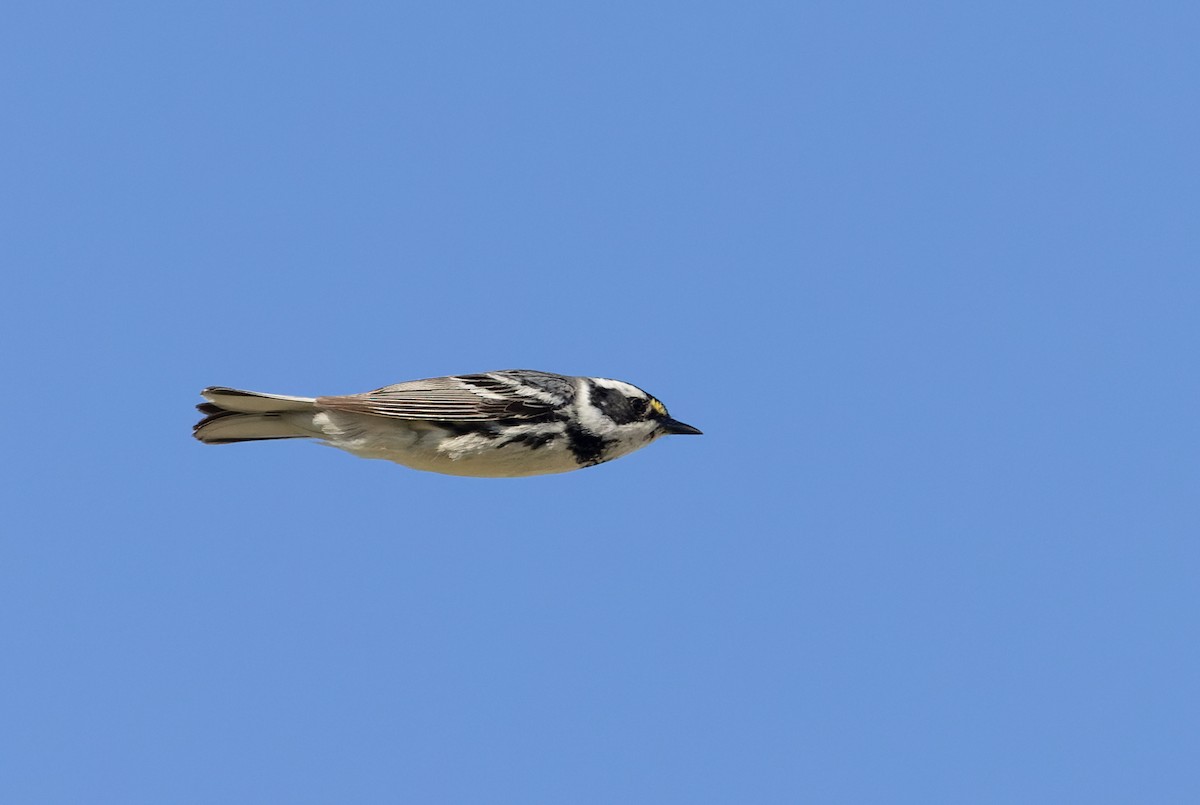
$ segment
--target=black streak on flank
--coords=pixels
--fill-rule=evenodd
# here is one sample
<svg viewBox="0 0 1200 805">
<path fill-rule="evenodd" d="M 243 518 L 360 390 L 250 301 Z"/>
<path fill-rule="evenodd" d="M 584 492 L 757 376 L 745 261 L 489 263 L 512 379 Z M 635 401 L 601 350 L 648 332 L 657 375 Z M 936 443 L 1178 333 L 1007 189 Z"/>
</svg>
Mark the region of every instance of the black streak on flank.
<svg viewBox="0 0 1200 805">
<path fill-rule="evenodd" d="M 605 440 L 595 434 L 580 427 L 576 424 L 571 424 L 565 429 L 568 445 L 576 460 L 582 466 L 591 466 L 605 461 L 603 455 L 607 444 Z"/>
<path fill-rule="evenodd" d="M 558 434 L 551 432 L 534 433 L 526 432 L 510 438 L 503 442 L 500 446 L 510 444 L 524 444 L 531 450 L 535 450 L 553 442 Z"/>
<path fill-rule="evenodd" d="M 641 420 L 645 410 L 646 402 L 642 400 L 629 398 L 616 389 L 608 388 L 589 383 L 589 397 L 591 402 L 600 412 L 619 425 L 629 424 Z"/>
<path fill-rule="evenodd" d="M 495 438 L 498 434 L 493 423 L 489 422 L 468 422 L 448 420 L 438 420 L 433 423 L 439 428 L 447 432 L 454 437 L 477 435 L 489 438 Z"/>
</svg>

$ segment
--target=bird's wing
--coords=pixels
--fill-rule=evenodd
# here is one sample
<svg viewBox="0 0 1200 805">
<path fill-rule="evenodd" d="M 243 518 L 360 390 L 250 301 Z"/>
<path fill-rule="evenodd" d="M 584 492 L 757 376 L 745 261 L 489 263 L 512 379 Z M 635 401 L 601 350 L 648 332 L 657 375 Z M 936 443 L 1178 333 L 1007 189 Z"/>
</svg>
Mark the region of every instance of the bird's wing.
<svg viewBox="0 0 1200 805">
<path fill-rule="evenodd" d="M 316 401 L 317 408 L 360 414 L 410 420 L 463 421 L 482 421 L 508 419 L 527 420 L 545 416 L 573 398 L 574 384 L 566 377 L 527 370 L 507 370 L 482 374 L 444 377 L 404 382 L 360 394 L 318 397 Z"/>
</svg>

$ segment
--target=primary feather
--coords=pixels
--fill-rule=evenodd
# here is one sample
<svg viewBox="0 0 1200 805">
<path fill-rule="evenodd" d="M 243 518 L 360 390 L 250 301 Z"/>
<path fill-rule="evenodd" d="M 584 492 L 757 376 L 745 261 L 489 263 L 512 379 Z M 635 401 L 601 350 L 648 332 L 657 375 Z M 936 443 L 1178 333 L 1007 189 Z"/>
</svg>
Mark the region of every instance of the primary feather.
<svg viewBox="0 0 1200 805">
<path fill-rule="evenodd" d="M 503 372 L 436 378 L 399 383 L 361 394 L 319 397 L 315 402 L 321 407 L 333 410 L 403 419 L 445 421 L 486 421 L 504 419 L 528 419 L 545 415 L 574 398 L 574 386 L 563 377 L 529 370 L 510 370 Z"/>
</svg>

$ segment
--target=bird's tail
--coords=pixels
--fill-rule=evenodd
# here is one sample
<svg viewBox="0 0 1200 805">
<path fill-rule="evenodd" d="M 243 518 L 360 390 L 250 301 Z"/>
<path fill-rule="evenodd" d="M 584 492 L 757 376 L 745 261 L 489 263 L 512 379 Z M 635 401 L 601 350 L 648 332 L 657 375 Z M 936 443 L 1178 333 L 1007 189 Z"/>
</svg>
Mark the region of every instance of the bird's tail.
<svg viewBox="0 0 1200 805">
<path fill-rule="evenodd" d="M 314 437 L 322 434 L 313 424 L 314 398 L 268 394 L 221 387 L 208 387 L 201 392 L 208 402 L 197 405 L 198 410 L 207 416 L 193 427 L 193 437 L 206 444 L 222 444 L 246 441 Z"/>
</svg>

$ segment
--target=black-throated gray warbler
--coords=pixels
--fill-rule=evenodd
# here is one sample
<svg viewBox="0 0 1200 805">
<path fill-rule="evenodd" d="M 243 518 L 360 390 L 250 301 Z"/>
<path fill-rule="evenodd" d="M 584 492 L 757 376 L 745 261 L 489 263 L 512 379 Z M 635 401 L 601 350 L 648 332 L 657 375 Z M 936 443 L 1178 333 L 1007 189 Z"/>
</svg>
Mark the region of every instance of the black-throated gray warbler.
<svg viewBox="0 0 1200 805">
<path fill-rule="evenodd" d="M 671 418 L 662 402 L 632 384 L 604 378 L 572 377 L 530 370 L 506 370 L 493 372 L 410 381 L 359 394 L 310 398 L 269 394 L 218 387 L 205 388 L 201 393 L 208 401 L 196 407 L 207 416 L 194 427 L 194 437 L 207 444 L 291 438 L 315 438 L 361 457 L 389 460 L 419 470 L 476 477 L 516 477 L 564 472 L 601 463 L 626 455 L 667 434 L 701 434 L 700 430 Z"/>
</svg>

